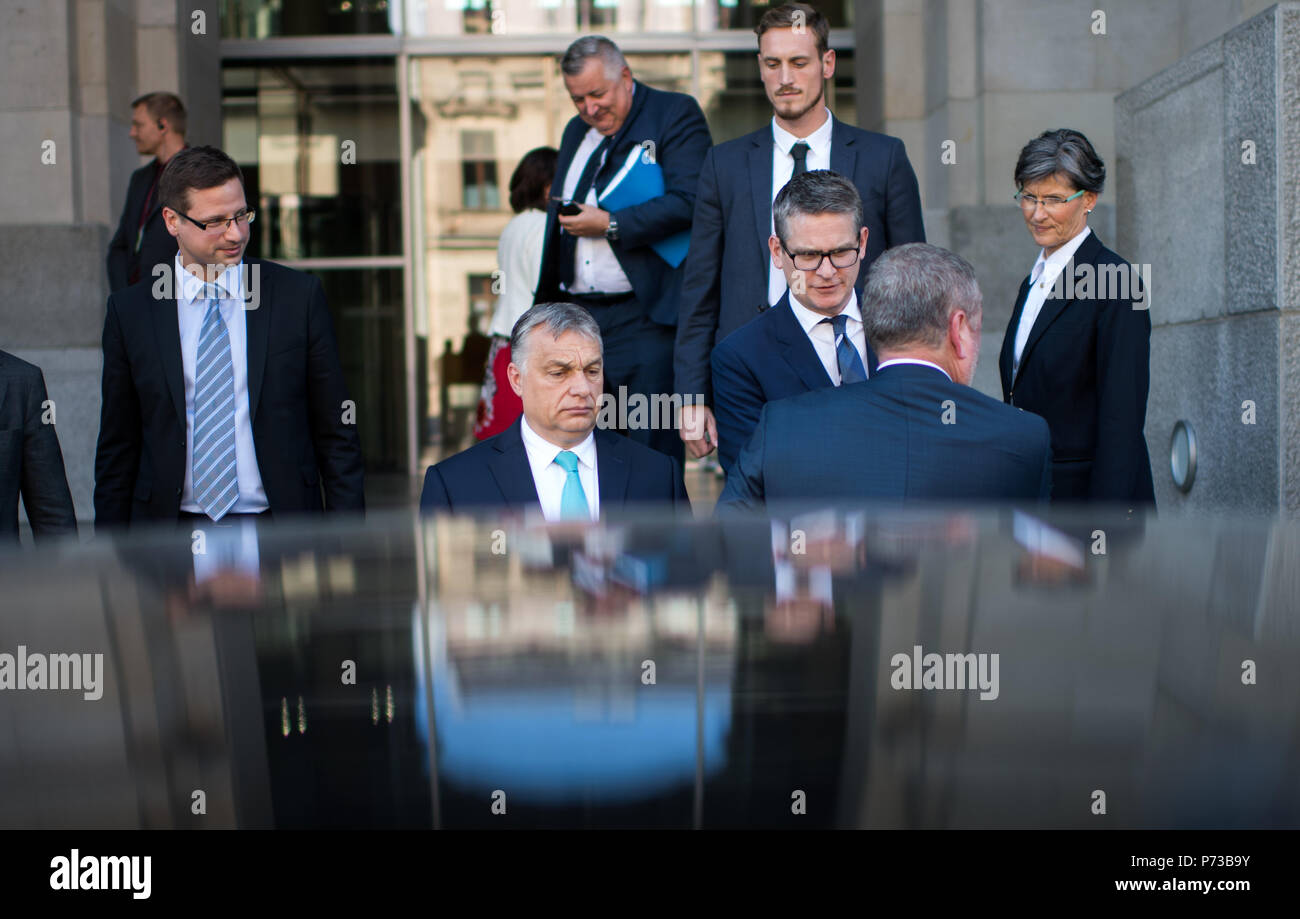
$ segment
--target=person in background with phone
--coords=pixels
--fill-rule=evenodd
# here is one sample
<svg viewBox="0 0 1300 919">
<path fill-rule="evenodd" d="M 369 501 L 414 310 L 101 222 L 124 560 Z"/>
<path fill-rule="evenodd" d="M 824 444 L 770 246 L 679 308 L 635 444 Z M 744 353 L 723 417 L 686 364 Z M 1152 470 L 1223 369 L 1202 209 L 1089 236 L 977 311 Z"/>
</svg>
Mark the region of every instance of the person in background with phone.
<svg viewBox="0 0 1300 919">
<path fill-rule="evenodd" d="M 110 294 L 143 280 L 153 281 L 153 266 L 162 262 L 170 268 L 177 252 L 177 242 L 167 230 L 158 193 L 158 185 L 163 169 L 175 154 L 186 147 L 187 116 L 184 105 L 176 95 L 166 92 L 153 92 L 141 96 L 132 103 L 131 137 L 140 155 L 155 157 L 152 161 L 134 171 L 131 177 L 118 228 L 110 243 L 107 258 Z"/>
<path fill-rule="evenodd" d="M 578 112 L 563 131 L 548 214 L 541 274 L 534 303 L 571 301 L 586 308 L 599 325 L 604 345 L 604 391 L 631 406 L 642 401 L 660 407 L 646 423 L 635 422 L 629 407 L 626 435 L 684 463 L 684 445 L 676 430 L 677 418 L 664 425 L 662 406 L 673 396 L 673 354 L 682 268 L 656 249 L 690 228 L 699 169 L 712 140 L 699 104 L 689 95 L 655 89 L 634 80 L 625 58 L 612 40 L 588 35 L 570 44 L 560 62 L 564 84 Z M 662 180 L 662 193 L 638 203 L 606 210 L 600 202 L 621 171 L 636 168 L 640 175 Z"/>
<path fill-rule="evenodd" d="M 510 179 L 510 204 L 515 214 L 503 230 L 498 242 L 498 294 L 489 332 L 492 339 L 487 362 L 485 380 L 478 406 L 474 436 L 481 441 L 500 433 L 513 424 L 523 411 L 522 401 L 509 384 L 507 370 L 511 360 L 509 341 L 515 322 L 531 307 L 540 272 L 549 192 L 555 173 L 557 151 L 550 147 L 539 147 L 527 153 L 520 161 Z"/>
</svg>

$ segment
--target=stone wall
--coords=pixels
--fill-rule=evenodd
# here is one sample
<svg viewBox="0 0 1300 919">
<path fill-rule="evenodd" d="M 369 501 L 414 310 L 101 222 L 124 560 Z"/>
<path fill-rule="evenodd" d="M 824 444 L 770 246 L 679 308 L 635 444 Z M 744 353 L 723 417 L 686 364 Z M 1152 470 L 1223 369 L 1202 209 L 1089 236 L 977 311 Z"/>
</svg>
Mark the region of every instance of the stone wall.
<svg viewBox="0 0 1300 919">
<path fill-rule="evenodd" d="M 1132 261 L 1152 264 L 1152 382 L 1147 421 L 1159 505 L 1166 510 L 1263 513 L 1300 511 L 1300 243 L 1300 165 L 1293 153 L 1300 141 L 1300 3 L 1284 3 L 1257 15 L 1116 99 L 1118 187 L 1124 202 L 1118 221 L 1118 249 Z M 1171 432 L 1179 419 L 1191 424 L 1198 441 L 1198 473 L 1187 495 L 1174 488 L 1167 461 Z"/>
<path fill-rule="evenodd" d="M 107 296 L 106 250 L 123 206 L 130 173 L 143 163 L 129 137 L 132 98 L 152 90 L 178 92 L 188 108 L 190 143 L 221 143 L 219 25 L 216 0 L 193 3 L 168 0 L 15 0 L 0 5 L 0 34 L 4 34 L 6 53 L 0 65 L 0 147 L 8 153 L 4 194 L 0 202 L 0 289 L 6 293 L 0 312 L 0 347 L 42 367 L 56 410 L 57 430 L 79 519 L 92 520 L 93 464 L 99 419 L 100 338 Z M 53 162 L 44 154 L 52 141 Z"/>
</svg>

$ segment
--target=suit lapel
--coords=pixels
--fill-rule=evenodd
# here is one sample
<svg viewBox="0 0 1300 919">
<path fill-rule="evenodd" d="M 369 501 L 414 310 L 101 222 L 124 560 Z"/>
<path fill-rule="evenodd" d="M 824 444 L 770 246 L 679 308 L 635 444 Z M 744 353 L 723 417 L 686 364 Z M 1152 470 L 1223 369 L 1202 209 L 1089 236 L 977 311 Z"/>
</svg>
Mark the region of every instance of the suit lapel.
<svg viewBox="0 0 1300 919">
<path fill-rule="evenodd" d="M 789 302 L 790 295 L 788 291 L 773 309 L 778 313 L 773 319 L 773 336 L 777 342 L 777 349 L 790 367 L 809 390 L 825 388 L 833 385 L 810 340 L 795 316 Z"/>
<path fill-rule="evenodd" d="M 757 243 L 761 255 L 760 264 L 765 265 L 771 264 L 767 242 L 771 234 L 773 166 L 774 146 L 770 125 L 766 129 L 752 135 L 753 143 L 748 152 L 748 163 Z"/>
<path fill-rule="evenodd" d="M 1057 298 L 1049 296 L 1044 302 L 1031 330 L 1021 357 L 1016 378 L 1022 373 L 1029 359 L 1031 351 L 1050 325 L 1074 302 L 1074 298 Z M 1095 262 L 1097 252 L 1101 247 L 1095 233 L 1090 233 L 1069 262 L 1065 265 L 1059 278 L 1075 271 L 1077 265 Z M 1015 378 L 1011 383 L 1014 387 Z"/>
<path fill-rule="evenodd" d="M 491 442 L 497 453 L 488 461 L 489 471 L 507 504 L 511 506 L 541 505 L 521 434 L 521 419 L 517 421 Z"/>
<path fill-rule="evenodd" d="M 246 337 L 250 423 L 256 418 L 265 372 L 268 348 L 270 314 L 272 303 L 271 276 L 263 270 L 260 260 L 245 260 L 244 272 L 251 272 L 253 265 L 257 265 L 257 285 L 258 305 L 256 309 L 245 309 Z M 253 290 L 254 279 L 248 276 L 245 280 L 245 290 Z"/>
<path fill-rule="evenodd" d="M 626 439 L 621 435 L 597 429 L 595 435 L 597 455 L 598 488 L 602 514 L 612 508 L 619 507 L 626 503 L 626 495 L 630 478 L 626 452 Z"/>
<path fill-rule="evenodd" d="M 175 267 L 172 263 L 173 283 L 172 297 L 152 300 L 152 308 L 154 312 L 154 327 L 159 358 L 181 429 L 186 430 L 185 391 L 178 313 L 179 304 L 182 294 L 182 278 L 175 275 Z"/>
<path fill-rule="evenodd" d="M 1012 369 L 1014 365 L 1014 344 L 1026 300 L 1030 287 L 1029 278 L 1025 277 L 1020 286 L 1015 307 L 1007 329 L 1000 354 L 999 367 L 1004 393 L 1010 392 L 1012 388 Z"/>
<path fill-rule="evenodd" d="M 856 160 L 856 150 L 853 137 L 844 124 L 832 116 L 831 154 L 830 158 L 832 171 L 853 180 L 855 176 Z"/>
</svg>

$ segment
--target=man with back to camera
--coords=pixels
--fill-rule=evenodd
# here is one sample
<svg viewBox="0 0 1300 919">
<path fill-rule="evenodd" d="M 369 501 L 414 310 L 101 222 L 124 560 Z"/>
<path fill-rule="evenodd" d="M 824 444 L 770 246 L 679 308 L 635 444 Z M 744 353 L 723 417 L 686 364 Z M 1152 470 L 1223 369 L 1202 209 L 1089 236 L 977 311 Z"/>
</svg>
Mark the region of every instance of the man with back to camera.
<svg viewBox="0 0 1300 919">
<path fill-rule="evenodd" d="M 748 135 L 714 146 L 701 166 L 689 253 L 685 263 L 674 359 L 676 389 L 686 404 L 696 393 L 705 396 L 701 404 L 684 410 L 680 433 L 692 457 L 706 457 L 727 436 L 718 430 L 709 359 L 713 347 L 737 329 L 780 302 L 786 291 L 788 277 L 768 260 L 768 239 L 773 229 L 772 203 L 788 180 L 806 171 L 828 169 L 846 177 L 858 189 L 869 237 L 857 284 L 859 294 L 868 268 L 880 253 L 892 246 L 925 240 L 918 182 L 900 139 L 850 126 L 832 116 L 825 103 L 824 83 L 834 75 L 836 53 L 828 47 L 829 25 L 823 15 L 804 3 L 790 3 L 768 10 L 757 25 L 759 74 L 774 112 L 771 123 Z M 745 443 L 726 445 L 732 459 Z"/>
<path fill-rule="evenodd" d="M 422 513 L 463 513 L 497 509 L 515 511 L 539 508 L 545 521 L 596 520 L 609 511 L 631 504 L 668 503 L 688 511 L 690 506 L 677 460 L 610 431 L 596 429 L 603 385 L 603 349 L 599 326 L 587 310 L 570 303 L 537 303 L 516 322 L 511 337 L 511 362 L 507 369 L 508 381 L 523 402 L 523 415 L 505 431 L 427 469 L 421 499 Z"/>
<path fill-rule="evenodd" d="M 154 156 L 153 160 L 133 172 L 117 230 L 110 243 L 106 260 L 111 293 L 144 279 L 149 279 L 156 264 L 170 265 L 177 250 L 176 241 L 168 231 L 162 215 L 162 204 L 158 193 L 158 184 L 163 170 L 172 157 L 186 146 L 187 115 L 183 103 L 175 94 L 164 92 L 152 92 L 133 100 L 130 136 L 142 156 Z"/>
<path fill-rule="evenodd" d="M 157 280 L 146 279 L 109 297 L 103 335 L 102 411 L 95 470 L 96 528 L 155 521 L 219 521 L 232 517 L 364 510 L 363 467 L 359 440 L 324 294 L 317 277 L 262 260 L 243 258 L 255 214 L 248 209 L 240 167 L 217 147 L 188 147 L 171 160 L 159 183 L 166 227 L 179 246 L 170 272 Z"/>
<path fill-rule="evenodd" d="M 948 501 L 1047 501 L 1051 485 L 1051 446 L 1046 421 L 970 389 L 979 355 L 983 303 L 972 266 L 953 252 L 925 244 L 909 244 L 886 251 L 874 264 L 864 290 L 866 333 L 881 361 L 872 380 L 770 403 L 728 478 L 718 506 L 723 511 L 760 509 L 765 503 L 817 500 Z"/>
</svg>

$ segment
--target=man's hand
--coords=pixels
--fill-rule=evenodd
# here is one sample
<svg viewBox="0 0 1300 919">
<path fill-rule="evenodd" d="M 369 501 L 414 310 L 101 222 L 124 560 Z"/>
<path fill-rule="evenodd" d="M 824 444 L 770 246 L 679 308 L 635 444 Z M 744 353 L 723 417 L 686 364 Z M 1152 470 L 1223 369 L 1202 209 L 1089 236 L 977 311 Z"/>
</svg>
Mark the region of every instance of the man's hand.
<svg viewBox="0 0 1300 919">
<path fill-rule="evenodd" d="M 681 412 L 681 425 L 679 434 L 691 456 L 697 459 L 705 457 L 714 451 L 717 443 L 717 430 L 715 418 L 710 408 L 700 403 L 687 406 L 683 406 Z"/>
<path fill-rule="evenodd" d="M 595 206 L 579 204 L 582 213 L 572 216 L 559 215 L 558 220 L 562 228 L 574 236 L 583 237 L 603 237 L 609 225 L 610 213 Z"/>
</svg>

